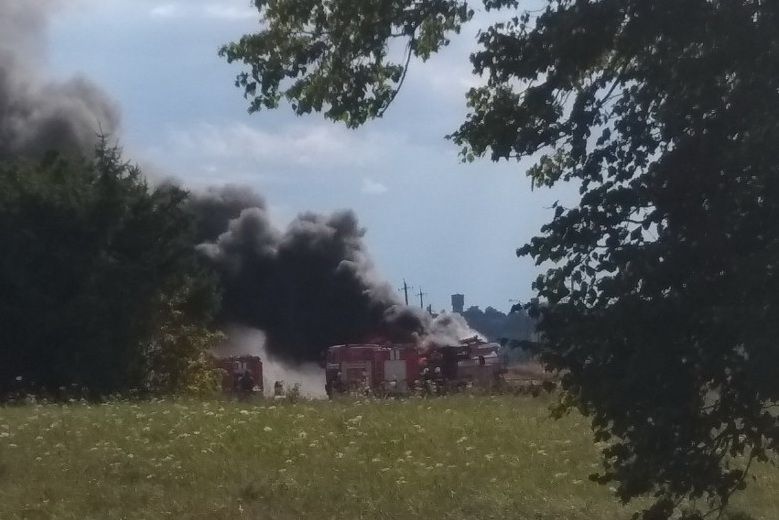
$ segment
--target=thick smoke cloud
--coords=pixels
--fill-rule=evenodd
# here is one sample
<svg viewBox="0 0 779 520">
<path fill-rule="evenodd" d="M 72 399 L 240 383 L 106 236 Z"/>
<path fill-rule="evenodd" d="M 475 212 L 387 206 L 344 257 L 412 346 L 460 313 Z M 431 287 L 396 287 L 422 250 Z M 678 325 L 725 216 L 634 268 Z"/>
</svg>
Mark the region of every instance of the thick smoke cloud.
<svg viewBox="0 0 779 520">
<path fill-rule="evenodd" d="M 10 154 L 38 154 L 49 150 L 70 151 L 91 151 L 98 132 L 112 134 L 117 130 L 119 122 L 118 110 L 113 102 L 98 88 L 87 80 L 79 77 L 60 82 L 46 79 L 44 74 L 45 32 L 47 19 L 69 2 L 49 0 L 1 0 L 0 5 L 0 156 Z"/>
<path fill-rule="evenodd" d="M 211 187 L 204 193 L 193 193 L 188 202 L 188 208 L 196 219 L 197 239 L 198 243 L 207 242 L 215 242 L 221 234 L 227 231 L 230 221 L 238 218 L 244 209 L 255 208 L 263 212 L 267 212 L 265 199 L 250 189 L 241 186 L 228 185 L 221 187 Z"/>
<path fill-rule="evenodd" d="M 464 324 L 448 318 L 434 320 L 421 310 L 402 305 L 396 291 L 379 277 L 362 241 L 365 232 L 352 211 L 342 211 L 327 215 L 301 213 L 284 231 L 272 225 L 264 199 L 246 188 L 227 186 L 192 195 L 188 208 L 196 218 L 199 249 L 212 261 L 222 276 L 225 288 L 221 324 L 228 333 L 241 326 L 263 331 L 266 351 L 282 360 L 294 362 L 318 361 L 328 346 L 339 343 L 383 340 L 420 343 L 431 341 L 451 343 L 470 332 Z M 50 150 L 90 152 L 98 132 L 116 134 L 119 120 L 117 108 L 96 86 L 81 77 L 62 82 L 45 79 L 46 20 L 74 0 L 0 0 L 0 158 L 9 154 L 38 154 Z"/>
<path fill-rule="evenodd" d="M 282 232 L 272 225 L 264 200 L 244 189 L 229 187 L 193 197 L 191 206 L 200 217 L 200 235 L 208 241 L 199 247 L 221 271 L 225 285 L 222 318 L 226 324 L 237 324 L 262 330 L 266 335 L 267 349 L 273 355 L 294 362 L 317 360 L 328 346 L 333 344 L 384 339 L 399 342 L 416 342 L 430 327 L 430 318 L 420 311 L 401 304 L 393 288 L 380 279 L 366 250 L 363 238 L 365 232 L 352 211 L 341 211 L 328 215 L 305 213 L 300 215 Z M 227 230 L 217 236 L 219 229 Z"/>
</svg>

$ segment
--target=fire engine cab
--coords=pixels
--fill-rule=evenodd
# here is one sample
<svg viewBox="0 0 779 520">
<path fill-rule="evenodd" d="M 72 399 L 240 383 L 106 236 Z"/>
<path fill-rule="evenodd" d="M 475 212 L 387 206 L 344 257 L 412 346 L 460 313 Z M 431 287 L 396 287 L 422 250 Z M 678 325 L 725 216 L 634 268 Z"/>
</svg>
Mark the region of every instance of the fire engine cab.
<svg viewBox="0 0 779 520">
<path fill-rule="evenodd" d="M 222 390 L 227 393 L 242 393 L 241 379 L 248 372 L 253 381 L 253 387 L 252 392 L 262 395 L 263 391 L 263 365 L 260 356 L 235 356 L 224 358 L 218 358 L 214 360 L 215 366 L 222 371 Z"/>
</svg>

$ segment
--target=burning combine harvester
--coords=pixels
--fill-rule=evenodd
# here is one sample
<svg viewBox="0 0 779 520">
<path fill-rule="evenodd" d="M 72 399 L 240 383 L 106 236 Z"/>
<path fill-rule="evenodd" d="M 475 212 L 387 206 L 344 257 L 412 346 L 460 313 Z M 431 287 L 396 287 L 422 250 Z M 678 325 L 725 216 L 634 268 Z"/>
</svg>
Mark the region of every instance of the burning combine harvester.
<svg viewBox="0 0 779 520">
<path fill-rule="evenodd" d="M 329 396 L 340 393 L 363 392 L 378 395 L 406 395 L 414 393 L 439 394 L 475 387 L 488 389 L 500 384 L 505 369 L 498 355 L 498 346 L 474 337 L 463 341 L 458 345 L 431 345 L 376 343 L 335 345 L 328 349 L 326 363 L 326 391 Z"/>
</svg>

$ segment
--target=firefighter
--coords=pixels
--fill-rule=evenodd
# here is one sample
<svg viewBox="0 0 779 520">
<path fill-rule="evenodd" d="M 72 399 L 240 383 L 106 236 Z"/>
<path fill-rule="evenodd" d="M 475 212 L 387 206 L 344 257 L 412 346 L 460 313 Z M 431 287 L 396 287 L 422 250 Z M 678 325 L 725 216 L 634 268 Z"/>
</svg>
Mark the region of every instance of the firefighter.
<svg viewBox="0 0 779 520">
<path fill-rule="evenodd" d="M 370 386 L 368 378 L 368 374 L 366 370 L 362 370 L 361 381 L 361 389 L 363 393 L 365 396 L 369 396 L 371 392 Z"/>
<path fill-rule="evenodd" d="M 282 397 L 284 393 L 283 382 L 277 379 L 274 383 L 274 397 L 279 398 L 277 397 Z"/>
<path fill-rule="evenodd" d="M 426 364 L 421 373 L 423 395 L 428 395 L 432 393 L 432 378 L 433 376 L 429 366 Z"/>
<path fill-rule="evenodd" d="M 443 393 L 444 385 L 444 379 L 442 373 L 441 366 L 436 366 L 434 370 L 433 381 L 433 388 L 435 389 L 435 393 L 439 395 Z"/>
<path fill-rule="evenodd" d="M 388 396 L 393 397 L 398 397 L 399 393 L 399 386 L 397 377 L 393 377 L 393 379 L 388 382 L 388 393 L 387 391 Z"/>
<path fill-rule="evenodd" d="M 239 387 L 240 393 L 243 398 L 248 398 L 252 393 L 255 385 L 254 378 L 249 370 L 245 370 L 243 374 L 239 377 Z"/>
</svg>

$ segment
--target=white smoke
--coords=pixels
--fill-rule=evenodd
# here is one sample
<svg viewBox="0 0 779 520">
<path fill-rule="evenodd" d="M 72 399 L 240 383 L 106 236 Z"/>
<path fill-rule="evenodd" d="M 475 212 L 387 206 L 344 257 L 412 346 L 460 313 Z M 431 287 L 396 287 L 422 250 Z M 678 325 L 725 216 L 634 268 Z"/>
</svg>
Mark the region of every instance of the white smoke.
<svg viewBox="0 0 779 520">
<path fill-rule="evenodd" d="M 263 386 L 265 396 L 273 396 L 274 382 L 282 381 L 286 391 L 297 385 L 302 396 L 309 398 L 325 398 L 325 371 L 315 363 L 305 363 L 293 366 L 273 358 L 267 352 L 265 335 L 261 330 L 240 326 L 231 326 L 225 331 L 228 338 L 226 343 L 220 347 L 215 354 L 219 357 L 244 356 L 244 355 L 259 356 L 263 364 Z"/>
<path fill-rule="evenodd" d="M 470 327 L 463 316 L 457 313 L 443 313 L 430 320 L 426 327 L 426 333 L 420 338 L 422 345 L 428 345 L 449 346 L 458 345 L 461 340 L 469 339 L 475 337 L 486 342 L 486 338 L 480 333 Z"/>
</svg>

